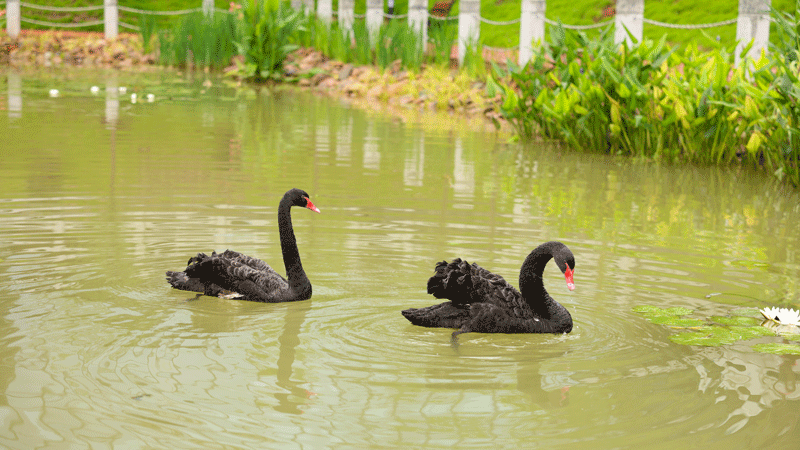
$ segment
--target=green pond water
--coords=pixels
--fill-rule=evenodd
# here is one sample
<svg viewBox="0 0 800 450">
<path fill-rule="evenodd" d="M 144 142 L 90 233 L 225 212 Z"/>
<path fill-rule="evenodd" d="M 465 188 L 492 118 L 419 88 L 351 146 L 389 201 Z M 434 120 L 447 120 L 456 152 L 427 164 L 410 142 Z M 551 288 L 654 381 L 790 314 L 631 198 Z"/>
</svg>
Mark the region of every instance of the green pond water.
<svg viewBox="0 0 800 450">
<path fill-rule="evenodd" d="M 766 306 L 800 307 L 800 195 L 748 170 L 668 166 L 568 151 L 552 146 L 508 143 L 508 136 L 462 126 L 459 117 L 421 115 L 403 119 L 289 88 L 227 87 L 221 80 L 167 73 L 133 74 L 94 71 L 1 72 L 0 86 L 0 447 L 13 449 L 464 448 L 705 448 L 797 448 L 800 437 L 800 356 L 764 353 L 759 344 L 798 344 L 797 335 L 752 335 L 710 345 L 688 345 L 675 335 L 736 325 L 762 328 L 754 310 Z M 555 264 L 548 265 L 544 280 L 551 294 L 570 310 L 576 325 L 569 335 L 464 334 L 451 343 L 451 330 L 413 327 L 399 311 L 439 302 L 425 293 L 435 262 L 462 256 L 500 274 L 516 285 L 520 264 L 531 249 L 546 240 L 561 240 L 576 254 L 575 291 L 569 292 Z M 311 301 L 270 304 L 202 297 L 169 288 L 163 272 L 184 268 L 190 255 L 229 248 L 261 258 L 283 273 L 275 210 L 283 193 L 294 186 L 308 191 L 321 214 L 295 208 L 293 218 L 302 261 L 315 290 Z M 652 318 L 653 307 L 683 314 L 688 329 Z"/>
</svg>

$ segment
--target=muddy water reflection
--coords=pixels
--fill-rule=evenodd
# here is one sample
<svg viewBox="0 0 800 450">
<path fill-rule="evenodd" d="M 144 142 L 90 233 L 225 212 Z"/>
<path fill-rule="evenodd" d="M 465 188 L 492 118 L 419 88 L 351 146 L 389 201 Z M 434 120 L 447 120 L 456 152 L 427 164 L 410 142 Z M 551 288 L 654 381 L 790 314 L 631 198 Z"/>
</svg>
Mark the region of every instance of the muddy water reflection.
<svg viewBox="0 0 800 450">
<path fill-rule="evenodd" d="M 1 261 L 0 388 L 0 443 L 8 448 L 111 447 L 152 448 L 303 448 L 505 446 L 664 448 L 693 445 L 722 448 L 746 442 L 755 448 L 785 448 L 797 439 L 797 357 L 754 353 L 752 343 L 780 341 L 773 336 L 716 348 L 682 347 L 668 340 L 674 330 L 648 322 L 630 309 L 641 304 L 690 307 L 703 317 L 726 315 L 740 306 L 800 305 L 799 196 L 751 174 L 704 168 L 675 168 L 506 143 L 503 137 L 458 128 L 448 116 L 403 121 L 360 111 L 289 89 L 237 90 L 214 83 L 211 88 L 167 74 L 119 75 L 80 73 L 7 75 L 0 92 L 8 92 L 8 115 L 1 119 L 0 224 Z M 565 241 L 576 255 L 576 291 L 567 293 L 554 266 L 544 274 L 551 293 L 571 310 L 576 326 L 571 335 L 462 335 L 457 346 L 450 344 L 449 331 L 412 327 L 398 311 L 433 303 L 423 288 L 436 260 L 463 256 L 514 280 L 529 249 L 550 238 Z M 274 305 L 214 299 L 168 289 L 163 270 L 180 268 L 197 251 L 233 249 L 261 257 L 282 271 L 274 207 L 288 187 L 305 188 L 323 214 L 293 213 L 301 257 L 315 289 L 311 301 Z M 118 88 L 141 95 L 153 92 L 156 103 L 132 103 Z M 53 85 L 62 93 L 57 99 L 46 96 Z M 102 87 L 99 96 L 88 93 L 92 84 Z"/>
</svg>

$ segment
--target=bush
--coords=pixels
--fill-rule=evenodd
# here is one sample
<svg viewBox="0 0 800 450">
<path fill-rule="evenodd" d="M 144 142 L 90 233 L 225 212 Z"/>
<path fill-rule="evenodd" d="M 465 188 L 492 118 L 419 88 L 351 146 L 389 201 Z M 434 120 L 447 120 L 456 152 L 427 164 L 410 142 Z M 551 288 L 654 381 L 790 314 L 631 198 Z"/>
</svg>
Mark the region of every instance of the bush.
<svg viewBox="0 0 800 450">
<path fill-rule="evenodd" d="M 681 51 L 669 49 L 663 38 L 658 42 L 646 40 L 632 48 L 614 45 L 610 33 L 601 34 L 600 39 L 588 39 L 584 33 L 568 31 L 560 28 L 524 68 L 511 66 L 502 90 L 503 102 L 502 111 L 522 137 L 531 137 L 537 133 L 585 150 L 706 163 L 727 163 L 738 161 L 766 167 L 780 177 L 787 176 L 795 184 L 800 184 L 797 167 L 798 152 L 797 111 L 798 89 L 796 64 L 780 57 L 773 62 L 765 58 L 736 67 L 733 63 L 733 49 L 719 45 L 711 51 L 701 51 L 694 44 Z M 496 75 L 504 77 L 505 73 L 495 70 Z"/>
</svg>

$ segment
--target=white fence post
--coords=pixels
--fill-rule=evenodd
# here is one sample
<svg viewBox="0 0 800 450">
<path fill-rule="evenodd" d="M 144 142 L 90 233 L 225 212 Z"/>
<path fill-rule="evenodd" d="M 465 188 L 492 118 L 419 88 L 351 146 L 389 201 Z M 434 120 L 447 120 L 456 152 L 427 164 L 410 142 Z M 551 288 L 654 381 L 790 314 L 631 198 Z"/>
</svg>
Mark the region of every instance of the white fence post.
<svg viewBox="0 0 800 450">
<path fill-rule="evenodd" d="M 458 57 L 459 65 L 463 64 L 467 48 L 467 44 L 477 46 L 480 35 L 480 0 L 460 0 L 458 35 Z"/>
<path fill-rule="evenodd" d="M 739 0 L 739 14 L 737 20 L 737 29 L 736 33 L 737 45 L 735 53 L 735 60 L 737 65 L 742 61 L 741 54 L 745 47 L 753 40 L 753 44 L 746 56 L 747 58 L 756 59 L 760 57 L 762 49 L 766 50 L 769 41 L 770 23 L 770 12 L 771 0 Z"/>
<path fill-rule="evenodd" d="M 302 4 L 306 9 L 308 12 L 313 13 L 315 12 L 315 0 L 302 0 Z"/>
<path fill-rule="evenodd" d="M 20 23 L 20 18 L 21 14 L 20 7 L 20 0 L 7 0 L 6 5 L 6 14 L 7 22 L 6 27 L 9 37 L 13 39 L 17 39 L 20 33 L 21 28 Z"/>
<path fill-rule="evenodd" d="M 377 34 L 383 19 L 383 0 L 366 0 L 366 22 L 367 28 L 371 37 Z"/>
<path fill-rule="evenodd" d="M 625 41 L 629 47 L 632 43 L 627 31 L 631 33 L 633 37 L 636 41 L 641 41 L 643 34 L 644 0 L 617 0 L 616 9 L 615 30 L 614 43 L 619 44 Z"/>
<path fill-rule="evenodd" d="M 422 46 L 423 52 L 427 49 L 427 27 L 428 23 L 427 6 L 427 0 L 409 0 L 408 7 L 408 22 L 409 26 L 415 29 L 419 33 L 421 33 L 423 45 Z"/>
<path fill-rule="evenodd" d="M 331 22 L 333 14 L 332 5 L 332 0 L 318 0 L 317 5 L 317 17 L 329 26 Z"/>
<path fill-rule="evenodd" d="M 117 0 L 104 0 L 104 31 L 105 39 L 116 39 L 118 35 L 118 5 Z"/>
<path fill-rule="evenodd" d="M 23 104 L 21 76 L 18 72 L 9 71 L 7 75 L 8 103 L 8 117 L 13 119 L 20 118 Z"/>
<path fill-rule="evenodd" d="M 529 62 L 533 55 L 533 48 L 532 43 L 537 40 L 540 44 L 544 41 L 545 33 L 545 22 L 546 0 L 522 0 L 521 10 L 520 33 L 518 63 L 521 67 Z"/>
<path fill-rule="evenodd" d="M 209 16 L 214 14 L 215 7 L 214 4 L 214 0 L 203 0 L 202 3 L 202 8 L 204 15 Z"/>
<path fill-rule="evenodd" d="M 339 26 L 341 32 L 351 36 L 353 35 L 354 17 L 355 0 L 339 0 L 338 5 L 338 10 L 337 19 Z"/>
</svg>

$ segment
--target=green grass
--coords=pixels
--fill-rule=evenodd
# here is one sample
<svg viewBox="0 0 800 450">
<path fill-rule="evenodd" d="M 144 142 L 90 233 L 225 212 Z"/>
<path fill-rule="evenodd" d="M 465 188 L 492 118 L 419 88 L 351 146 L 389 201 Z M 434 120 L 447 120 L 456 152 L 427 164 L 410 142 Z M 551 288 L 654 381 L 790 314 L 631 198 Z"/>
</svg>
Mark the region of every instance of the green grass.
<svg viewBox="0 0 800 450">
<path fill-rule="evenodd" d="M 103 20 L 103 10 L 72 13 L 45 11 L 22 7 L 21 12 L 23 17 L 36 20 L 59 23 L 77 23 Z M 118 4 L 125 7 L 153 11 L 171 11 L 202 7 L 202 0 L 119 0 Z M 97 6 L 103 4 L 103 0 L 30 0 L 29 3 L 43 6 L 64 7 L 74 7 Z M 157 28 L 167 28 L 173 26 L 179 22 L 181 16 L 154 16 Z M 123 11 L 119 11 L 120 22 L 140 26 L 140 16 Z M 97 26 L 74 28 L 68 30 L 103 32 L 103 24 Z M 51 28 L 22 22 L 22 29 L 32 29 L 45 30 Z M 215 7 L 227 10 L 231 1 L 215 0 Z M 119 32 L 134 32 L 121 26 Z"/>
<path fill-rule="evenodd" d="M 704 0 L 645 0 L 645 17 L 657 21 L 680 24 L 697 24 L 721 21 L 737 17 L 738 12 L 738 0 L 718 0 L 711 2 Z M 610 4 L 610 0 L 548 0 L 546 14 L 548 19 L 574 25 L 586 25 L 614 18 L 603 18 L 603 10 Z M 501 48 L 519 47 L 519 25 L 498 26 L 481 23 L 481 39 L 486 46 Z M 666 33 L 668 43 L 683 45 L 694 41 L 702 46 L 709 41 L 700 30 L 677 30 L 644 24 L 644 38 L 657 40 Z M 498 21 L 507 21 L 520 17 L 521 0 L 481 0 L 482 17 Z M 120 0 L 119 5 L 139 9 L 166 11 L 201 7 L 201 0 Z M 45 12 L 22 8 L 23 15 L 30 18 L 55 22 L 79 22 L 91 20 L 102 20 L 102 11 L 72 14 Z M 736 24 L 705 29 L 710 37 L 724 43 L 731 43 L 735 38 Z M 30 0 L 37 4 L 53 6 L 85 6 L 102 4 L 102 0 Z M 794 12 L 795 0 L 772 0 L 772 7 L 781 11 Z M 156 17 L 158 28 L 173 26 L 178 19 L 172 17 Z M 408 0 L 396 0 L 395 5 L 395 14 L 407 14 Z M 139 18 L 121 11 L 119 20 L 135 25 L 139 25 Z M 366 9 L 366 0 L 356 0 L 355 12 L 362 15 Z M 215 7 L 227 10 L 231 1 L 215 0 Z M 100 26 L 78 29 L 85 31 L 102 31 L 104 27 Z M 456 1 L 451 10 L 451 15 L 458 15 L 459 5 Z M 42 29 L 46 28 L 24 23 L 24 29 Z M 333 0 L 333 11 L 338 9 L 338 0 Z M 429 10 L 435 4 L 435 0 L 428 0 Z"/>
</svg>

